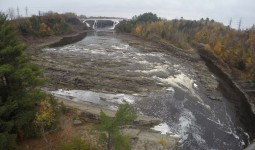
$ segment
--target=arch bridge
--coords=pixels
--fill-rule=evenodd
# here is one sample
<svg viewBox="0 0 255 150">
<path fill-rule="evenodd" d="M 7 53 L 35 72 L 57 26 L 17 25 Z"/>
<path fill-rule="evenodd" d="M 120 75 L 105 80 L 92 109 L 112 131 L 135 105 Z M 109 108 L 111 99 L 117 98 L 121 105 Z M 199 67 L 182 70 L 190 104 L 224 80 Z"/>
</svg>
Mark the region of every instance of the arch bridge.
<svg viewBox="0 0 255 150">
<path fill-rule="evenodd" d="M 105 29 L 103 28 L 110 29 L 114 29 L 117 24 L 124 19 L 118 19 L 112 18 L 114 19 L 108 18 L 99 18 L 101 19 L 95 18 L 89 18 L 87 19 L 80 20 L 85 23 L 86 23 L 88 27 L 90 27 L 94 29 Z"/>
</svg>

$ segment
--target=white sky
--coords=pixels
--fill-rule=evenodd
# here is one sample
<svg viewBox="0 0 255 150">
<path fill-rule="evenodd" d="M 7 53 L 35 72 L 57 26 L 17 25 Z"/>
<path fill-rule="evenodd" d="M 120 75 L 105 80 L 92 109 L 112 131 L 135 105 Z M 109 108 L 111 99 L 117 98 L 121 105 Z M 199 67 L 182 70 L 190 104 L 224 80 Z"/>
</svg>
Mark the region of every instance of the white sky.
<svg viewBox="0 0 255 150">
<path fill-rule="evenodd" d="M 147 12 L 151 12 L 156 13 L 159 17 L 163 17 L 169 19 L 173 19 L 177 18 L 184 17 L 184 19 L 199 19 L 207 17 L 223 23 L 228 25 L 230 18 L 232 18 L 232 27 L 237 28 L 240 18 L 242 18 L 242 27 L 244 28 L 251 27 L 255 22 L 255 0 L 0 0 L 0 11 L 6 12 L 7 9 L 12 7 L 16 9 L 18 5 L 21 15 L 25 16 L 25 8 L 27 5 L 29 15 L 34 14 L 38 14 L 38 10 L 45 12 L 50 10 L 57 12 L 74 12 L 79 15 L 83 14 L 87 16 L 107 16 L 120 17 L 131 18 L 132 16 Z"/>
</svg>

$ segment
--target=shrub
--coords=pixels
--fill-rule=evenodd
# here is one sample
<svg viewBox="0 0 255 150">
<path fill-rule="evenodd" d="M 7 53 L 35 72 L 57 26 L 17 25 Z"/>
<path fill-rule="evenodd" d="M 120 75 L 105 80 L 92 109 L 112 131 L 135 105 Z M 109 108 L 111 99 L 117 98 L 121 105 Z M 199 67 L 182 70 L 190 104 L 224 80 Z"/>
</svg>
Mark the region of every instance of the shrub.
<svg viewBox="0 0 255 150">
<path fill-rule="evenodd" d="M 60 111 L 65 114 L 66 113 L 69 111 L 69 107 L 64 104 L 62 101 L 59 106 Z"/>
<path fill-rule="evenodd" d="M 59 146 L 58 150 L 95 150 L 97 149 L 93 147 L 89 144 L 81 140 L 81 139 L 77 137 L 73 139 L 69 142 L 65 143 L 64 143 Z"/>
<path fill-rule="evenodd" d="M 120 130 L 119 131 L 120 126 L 126 125 L 129 123 L 133 122 L 137 117 L 137 116 L 133 107 L 132 107 L 128 104 L 124 104 L 120 106 L 116 113 L 114 118 L 111 118 L 107 116 L 106 115 L 102 110 L 100 114 L 100 119 L 101 123 L 97 127 L 99 131 L 102 131 L 101 137 L 101 141 L 107 144 L 107 150 L 111 150 L 113 148 L 116 150 L 127 150 L 131 149 L 129 138 L 126 136 L 121 135 Z"/>
</svg>

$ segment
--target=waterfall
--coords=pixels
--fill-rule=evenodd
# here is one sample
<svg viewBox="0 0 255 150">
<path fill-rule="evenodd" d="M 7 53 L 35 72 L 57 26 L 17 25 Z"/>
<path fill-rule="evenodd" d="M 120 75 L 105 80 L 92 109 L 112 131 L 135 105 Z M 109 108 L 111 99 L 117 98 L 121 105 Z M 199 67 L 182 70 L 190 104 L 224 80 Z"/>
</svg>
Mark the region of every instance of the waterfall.
<svg viewBox="0 0 255 150">
<path fill-rule="evenodd" d="M 110 29 L 115 29 L 115 27 L 118 23 L 119 25 L 119 21 L 115 21 L 114 20 L 113 25 Z"/>
<path fill-rule="evenodd" d="M 85 24 L 89 27 L 93 27 L 91 28 L 96 30 L 99 29 L 114 30 L 117 24 L 120 24 L 118 23 L 124 19 L 118 19 L 112 18 L 114 19 L 105 18 L 107 19 L 99 18 L 101 19 L 95 18 L 96 19 L 88 18 L 90 19 L 86 19 L 82 22 L 87 23 Z"/>
<path fill-rule="evenodd" d="M 94 20 L 93 29 L 96 29 L 97 27 L 97 20 Z"/>
</svg>

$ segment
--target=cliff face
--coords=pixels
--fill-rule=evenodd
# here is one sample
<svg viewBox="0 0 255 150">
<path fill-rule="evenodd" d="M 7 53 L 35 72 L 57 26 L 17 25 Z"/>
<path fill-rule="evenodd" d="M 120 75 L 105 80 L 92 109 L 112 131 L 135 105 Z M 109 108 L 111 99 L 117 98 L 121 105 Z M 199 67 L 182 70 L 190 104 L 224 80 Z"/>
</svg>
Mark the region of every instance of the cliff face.
<svg viewBox="0 0 255 150">
<path fill-rule="evenodd" d="M 248 83 L 244 81 L 239 80 L 235 80 L 231 75 L 228 66 L 218 59 L 213 53 L 209 51 L 204 49 L 205 48 L 201 45 L 200 45 L 197 50 L 202 59 L 205 61 L 210 71 L 216 75 L 219 82 L 220 83 L 218 88 L 222 91 L 227 98 L 229 98 L 230 102 L 233 103 L 237 111 L 238 116 L 242 122 L 252 134 L 251 137 L 254 138 L 255 136 L 255 128 L 254 130 L 255 122 L 255 87 L 253 83 Z"/>
</svg>

